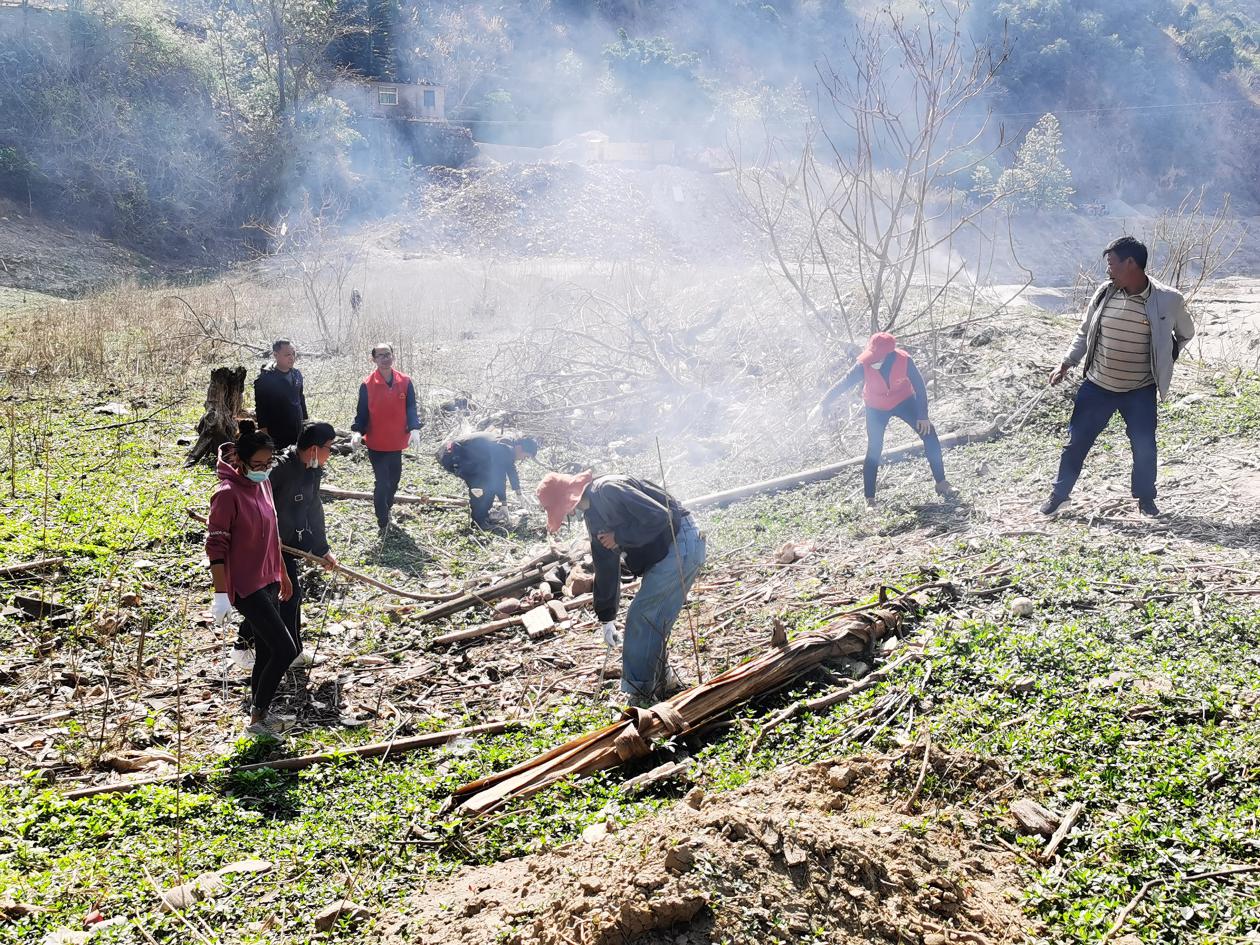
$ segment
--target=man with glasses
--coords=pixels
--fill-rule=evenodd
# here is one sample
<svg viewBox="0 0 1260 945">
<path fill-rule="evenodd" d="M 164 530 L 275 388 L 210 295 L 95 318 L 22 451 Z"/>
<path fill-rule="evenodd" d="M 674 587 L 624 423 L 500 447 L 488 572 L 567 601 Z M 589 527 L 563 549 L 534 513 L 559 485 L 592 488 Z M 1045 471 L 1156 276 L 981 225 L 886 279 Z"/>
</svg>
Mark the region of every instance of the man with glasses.
<svg viewBox="0 0 1260 945">
<path fill-rule="evenodd" d="M 270 436 L 278 451 L 295 444 L 308 415 L 301 372 L 294 366 L 297 355 L 296 348 L 290 340 L 282 338 L 273 342 L 272 348 L 273 362 L 262 369 L 254 383 L 255 409 L 259 428 Z"/>
<path fill-rule="evenodd" d="M 391 344 L 382 342 L 373 347 L 371 354 L 376 369 L 361 382 L 355 419 L 352 425 L 351 447 L 356 450 L 366 443 L 374 474 L 374 506 L 381 537 L 386 534 L 390 521 L 390 513 L 401 477 L 403 449 L 418 447 L 420 423 L 417 412 L 414 387 L 408 376 L 394 369 L 394 352 Z"/>
</svg>

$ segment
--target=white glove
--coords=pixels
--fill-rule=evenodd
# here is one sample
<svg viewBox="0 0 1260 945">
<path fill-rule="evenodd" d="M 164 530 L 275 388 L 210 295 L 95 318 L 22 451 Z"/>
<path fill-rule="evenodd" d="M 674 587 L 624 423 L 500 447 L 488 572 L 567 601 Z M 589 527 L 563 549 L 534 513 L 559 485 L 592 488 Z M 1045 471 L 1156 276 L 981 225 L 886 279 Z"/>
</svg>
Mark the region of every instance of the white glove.
<svg viewBox="0 0 1260 945">
<path fill-rule="evenodd" d="M 822 405 L 818 404 L 811 409 L 807 415 L 807 423 L 814 424 L 821 418 L 823 411 Z"/>
<path fill-rule="evenodd" d="M 411 430 L 408 441 L 408 448 L 417 449 L 420 444 L 420 430 Z"/>
<path fill-rule="evenodd" d="M 352 451 L 356 451 L 361 450 L 363 438 L 362 434 L 356 431 L 357 432 L 352 432 L 350 439 L 350 444 Z"/>
<path fill-rule="evenodd" d="M 215 593 L 213 597 L 213 601 L 210 612 L 216 624 L 220 624 L 224 623 L 232 608 L 228 593 Z"/>
<path fill-rule="evenodd" d="M 623 635 L 617 627 L 616 623 L 612 621 L 604 622 L 598 632 L 597 630 L 597 638 L 602 640 L 606 646 L 612 647 L 621 645 L 623 641 Z"/>
</svg>

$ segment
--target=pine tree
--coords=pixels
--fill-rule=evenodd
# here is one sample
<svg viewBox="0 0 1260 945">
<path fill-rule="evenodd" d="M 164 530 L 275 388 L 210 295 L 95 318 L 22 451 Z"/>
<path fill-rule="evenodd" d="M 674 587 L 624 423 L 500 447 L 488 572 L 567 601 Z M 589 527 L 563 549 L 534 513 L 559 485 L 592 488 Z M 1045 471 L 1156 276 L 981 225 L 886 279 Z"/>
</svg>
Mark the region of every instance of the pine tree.
<svg viewBox="0 0 1260 945">
<path fill-rule="evenodd" d="M 1045 114 L 1028 133 L 1018 151 L 1014 165 L 1003 172 L 998 181 L 998 192 L 1009 195 L 1010 202 L 1020 209 L 1043 210 L 1068 210 L 1073 208 L 1072 198 L 1074 191 L 1071 172 L 1063 158 L 1062 135 L 1059 120 L 1052 114 Z"/>
</svg>

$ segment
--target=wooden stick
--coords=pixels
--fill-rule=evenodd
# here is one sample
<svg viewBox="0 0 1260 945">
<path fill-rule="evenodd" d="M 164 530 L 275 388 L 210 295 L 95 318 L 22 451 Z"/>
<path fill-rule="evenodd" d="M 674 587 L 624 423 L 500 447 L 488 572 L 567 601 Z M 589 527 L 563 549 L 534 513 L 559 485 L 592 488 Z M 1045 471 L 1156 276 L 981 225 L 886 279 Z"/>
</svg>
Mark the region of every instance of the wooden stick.
<svg viewBox="0 0 1260 945">
<path fill-rule="evenodd" d="M 475 735 L 497 734 L 522 723 L 516 720 L 487 722 L 479 725 L 427 734 L 405 739 L 376 743 L 332 752 L 306 755 L 236 766 L 226 770 L 226 774 L 266 769 L 281 770 L 298 770 L 315 765 L 331 763 L 349 756 L 363 758 L 407 752 L 448 742 L 463 737 Z M 109 793 L 125 793 L 147 786 L 171 783 L 214 772 L 214 768 L 194 771 L 186 771 L 171 775 L 90 787 L 68 792 L 63 797 L 73 800 Z"/>
<path fill-rule="evenodd" d="M 451 632 L 437 637 L 430 641 L 431 645 L 445 645 L 479 637 L 524 623 L 521 613 L 473 627 Z M 560 598 L 565 607 L 570 611 L 593 604 L 593 594 L 585 594 L 567 600 Z M 633 589 L 638 584 L 637 580 L 623 586 L 623 592 Z"/>
<path fill-rule="evenodd" d="M 420 602 L 438 602 L 451 600 L 461 595 L 458 591 L 440 595 L 420 594 L 394 587 L 362 573 L 353 570 L 339 563 L 332 565 L 330 569 L 326 558 L 282 544 L 281 549 L 286 553 L 306 560 L 397 596 Z M 203 525 L 207 524 L 207 519 L 191 509 L 186 509 L 187 514 L 194 520 Z"/>
<path fill-rule="evenodd" d="M 1240 874 L 1260 871 L 1260 865 L 1245 865 L 1214 871 L 1188 875 L 1179 880 L 1175 877 L 1165 877 L 1149 880 L 1144 884 L 1119 914 L 1113 925 L 1100 940 L 1100 945 L 1105 945 L 1120 929 L 1149 891 L 1156 886 L 1174 882 L 1194 882 Z"/>
<path fill-rule="evenodd" d="M 494 600 L 538 584 L 545 576 L 549 565 L 562 560 L 563 555 L 555 550 L 550 550 L 527 563 L 530 570 L 483 588 L 462 594 L 416 615 L 413 619 L 418 622 L 428 622 L 450 616 L 463 610 L 482 604 L 488 604 Z M 387 609 L 396 614 L 415 610 L 415 605 L 398 605 Z"/>
<path fill-rule="evenodd" d="M 57 557 L 34 560 L 0 567 L 0 577 L 6 577 L 23 572 L 37 570 L 44 568 L 58 566 L 65 561 L 65 557 Z"/>
<path fill-rule="evenodd" d="M 395 503 L 446 508 L 459 508 L 467 504 L 464 500 L 452 497 L 440 496 L 417 496 L 401 493 L 394 496 Z M 321 485 L 320 492 L 323 497 L 331 499 L 356 500 L 372 501 L 375 496 L 370 492 L 347 490 Z"/>
<path fill-rule="evenodd" d="M 859 456 L 834 464 L 800 472 L 686 500 L 682 504 L 691 510 L 714 506 L 721 506 L 756 495 L 783 491 L 832 478 L 847 470 L 861 465 L 865 458 Z M 996 424 L 983 430 L 962 432 L 939 439 L 942 449 L 974 443 L 991 441 L 1001 435 L 1000 426 Z M 919 455 L 923 449 L 922 444 L 912 444 L 883 453 L 882 462 L 894 462 Z"/>
<path fill-rule="evenodd" d="M 922 764 L 915 784 L 911 794 L 901 807 L 902 814 L 909 814 L 913 812 L 914 806 L 917 802 L 923 787 L 928 769 L 931 750 L 931 742 L 930 731 L 925 736 Z"/>
<path fill-rule="evenodd" d="M 1084 806 L 1083 801 L 1074 803 L 1062 819 L 1041 855 L 1042 861 L 1048 861 L 1053 858 L 1059 847 L 1069 835 Z"/>
</svg>

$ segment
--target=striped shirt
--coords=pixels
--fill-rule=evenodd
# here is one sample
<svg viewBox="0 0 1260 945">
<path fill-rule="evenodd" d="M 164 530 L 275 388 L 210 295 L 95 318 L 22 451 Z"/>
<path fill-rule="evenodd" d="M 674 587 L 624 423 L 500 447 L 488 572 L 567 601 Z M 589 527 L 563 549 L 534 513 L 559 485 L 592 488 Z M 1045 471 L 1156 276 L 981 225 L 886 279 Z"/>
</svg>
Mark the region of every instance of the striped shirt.
<svg viewBox="0 0 1260 945">
<path fill-rule="evenodd" d="M 1135 390 L 1155 383 L 1151 363 L 1151 330 L 1146 315 L 1146 304 L 1151 292 L 1150 281 L 1142 292 L 1131 294 L 1119 289 L 1112 295 L 1099 316 L 1100 322 L 1097 339 L 1086 375 L 1087 379 L 1109 391 L 1120 393 Z"/>
</svg>

